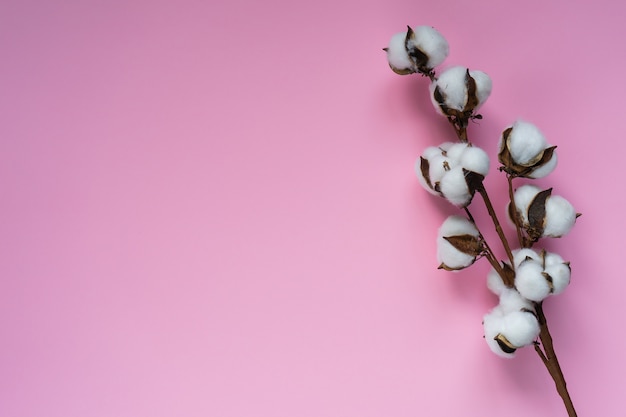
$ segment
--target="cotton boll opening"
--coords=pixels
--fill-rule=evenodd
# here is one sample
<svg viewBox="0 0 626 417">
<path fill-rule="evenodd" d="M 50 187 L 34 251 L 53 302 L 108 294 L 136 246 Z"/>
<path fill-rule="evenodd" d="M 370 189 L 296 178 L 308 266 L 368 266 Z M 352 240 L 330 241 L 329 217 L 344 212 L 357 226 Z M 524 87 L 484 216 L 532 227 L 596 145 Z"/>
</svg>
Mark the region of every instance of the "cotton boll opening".
<svg viewBox="0 0 626 417">
<path fill-rule="evenodd" d="M 514 199 L 515 205 L 522 218 L 523 225 L 528 225 L 528 209 L 531 203 L 535 197 L 541 190 L 540 188 L 533 185 L 526 184 L 520 187 L 515 191 L 514 195 Z"/>
<path fill-rule="evenodd" d="M 480 235 L 474 224 L 467 219 L 460 216 L 453 215 L 448 217 L 441 226 L 438 231 L 437 242 L 437 260 L 447 269 L 455 270 L 464 268 L 471 265 L 476 260 L 475 256 L 469 254 L 461 251 L 451 244 L 446 238 L 468 235 L 476 237 Z"/>
<path fill-rule="evenodd" d="M 507 288 L 500 294 L 499 301 L 499 305 L 502 311 L 505 313 L 516 311 L 525 310 L 523 309 L 534 311 L 534 307 L 532 303 L 528 300 L 521 296 L 517 290 L 513 288 Z"/>
<path fill-rule="evenodd" d="M 487 275 L 487 288 L 493 293 L 499 297 L 507 288 L 502 279 L 496 270 L 492 268 Z"/>
<path fill-rule="evenodd" d="M 471 196 L 465 177 L 465 175 L 461 166 L 457 166 L 445 173 L 440 182 L 440 190 L 442 194 L 448 201 L 457 206 L 462 207 L 466 206 L 471 200 Z"/>
<path fill-rule="evenodd" d="M 571 270 L 568 264 L 563 263 L 559 264 L 553 265 L 546 267 L 545 273 L 549 275 L 552 281 L 553 290 L 552 294 L 557 295 L 563 292 L 569 284 L 571 275 Z"/>
<path fill-rule="evenodd" d="M 576 212 L 573 206 L 564 198 L 555 194 L 546 201 L 545 210 L 545 226 L 543 232 L 543 236 L 550 237 L 561 237 L 568 233 L 574 225 L 576 220 Z"/>
<path fill-rule="evenodd" d="M 438 236 L 440 237 L 466 234 L 474 236 L 479 236 L 479 232 L 473 223 L 467 219 L 461 216 L 455 215 L 451 215 L 443 222 L 438 231 Z"/>
<path fill-rule="evenodd" d="M 503 321 L 501 334 L 505 336 L 512 345 L 519 348 L 530 344 L 538 337 L 540 330 L 539 324 L 535 315 L 529 312 L 521 311 L 517 311 L 506 314 L 503 318 Z"/>
<path fill-rule="evenodd" d="M 443 144 L 439 147 L 431 146 L 426 148 L 422 153 L 422 157 L 428 160 L 438 156 L 444 156 L 445 151 L 443 149 L 444 144 Z"/>
<path fill-rule="evenodd" d="M 541 166 L 534 169 L 527 177 L 535 179 L 543 178 L 553 172 L 556 167 L 558 163 L 558 159 L 556 151 L 553 151 L 552 156 L 548 162 Z"/>
<path fill-rule="evenodd" d="M 475 172 L 485 176 L 488 174 L 490 163 L 489 157 L 485 151 L 480 148 L 473 146 L 466 148 L 461 157 L 460 164 L 462 167 L 469 171 Z"/>
<path fill-rule="evenodd" d="M 541 258 L 539 254 L 535 251 L 529 248 L 524 248 L 517 250 L 513 251 L 514 261 L 516 268 L 524 261 L 529 258 L 536 262 L 541 263 Z"/>
<path fill-rule="evenodd" d="M 490 77 L 485 73 L 481 71 L 475 70 L 470 71 L 470 76 L 475 80 L 476 86 L 476 95 L 478 100 L 478 104 L 474 110 L 476 110 L 481 107 L 488 98 L 492 90 L 492 81 Z"/>
<path fill-rule="evenodd" d="M 454 271 L 455 270 L 459 270 L 467 267 L 471 265 L 475 262 L 475 257 L 462 252 L 457 249 L 445 239 L 442 238 L 437 240 L 437 259 L 442 268 Z"/>
<path fill-rule="evenodd" d="M 418 48 L 428 56 L 427 68 L 433 68 L 441 64 L 449 54 L 449 45 L 445 38 L 435 28 L 428 26 L 418 26 L 414 28 L 415 38 L 415 43 Z"/>
<path fill-rule="evenodd" d="M 414 65 L 406 49 L 405 44 L 406 32 L 402 32 L 394 35 L 391 38 L 387 48 L 385 48 L 389 65 L 394 71 L 401 74 L 414 72 Z"/>
<path fill-rule="evenodd" d="M 516 272 L 515 285 L 520 295 L 529 300 L 539 302 L 546 298 L 550 294 L 552 290 L 550 281 L 543 274 L 543 269 L 542 265 L 534 261 L 530 261 L 528 262 L 522 262 Z"/>
<path fill-rule="evenodd" d="M 433 186 L 441 181 L 444 176 L 450 170 L 451 166 L 450 162 L 448 158 L 442 155 L 437 155 L 429 160 L 429 173 L 431 182 Z"/>
<path fill-rule="evenodd" d="M 544 263 L 546 268 L 556 265 L 563 264 L 565 263 L 564 259 L 558 254 L 553 252 L 546 252 L 544 258 Z"/>
<path fill-rule="evenodd" d="M 531 166 L 539 161 L 544 150 L 547 146 L 546 139 L 536 126 L 530 123 L 522 121 L 517 121 L 514 125 L 508 140 L 508 147 L 511 155 L 516 163 L 525 166 Z"/>
<path fill-rule="evenodd" d="M 447 157 L 457 165 L 460 164 L 462 156 L 467 149 L 468 149 L 468 145 L 465 143 L 454 143 L 446 152 Z"/>
<path fill-rule="evenodd" d="M 468 93 L 465 79 L 467 70 L 467 67 L 456 66 L 448 69 L 440 74 L 438 81 L 436 81 L 436 85 L 440 90 L 444 97 L 446 105 L 450 108 L 460 111 L 464 110 L 468 97 Z M 436 108 L 439 108 L 439 103 L 434 99 L 433 95 L 435 87 L 432 87 L 431 95 Z"/>
<path fill-rule="evenodd" d="M 500 308 L 496 307 L 483 317 L 483 325 L 485 341 L 489 347 L 495 354 L 504 358 L 514 358 L 514 352 L 504 352 L 496 340 L 496 338 L 500 333 L 504 325 L 504 315 Z"/>
</svg>

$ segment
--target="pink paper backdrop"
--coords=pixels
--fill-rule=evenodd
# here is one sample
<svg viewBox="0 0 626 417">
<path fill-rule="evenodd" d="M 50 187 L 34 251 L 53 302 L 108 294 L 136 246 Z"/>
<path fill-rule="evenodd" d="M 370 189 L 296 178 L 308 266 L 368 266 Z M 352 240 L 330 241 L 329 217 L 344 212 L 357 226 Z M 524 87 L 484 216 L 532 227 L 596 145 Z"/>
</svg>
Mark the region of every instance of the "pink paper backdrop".
<svg viewBox="0 0 626 417">
<path fill-rule="evenodd" d="M 452 208 L 422 191 L 412 171 L 421 149 L 451 139 L 451 129 L 432 110 L 424 78 L 395 76 L 388 68 L 381 47 L 406 25 L 429 24 L 443 32 L 452 46 L 448 64 L 463 64 L 491 74 L 494 92 L 482 111 L 485 119 L 469 129 L 476 141 L 494 154 L 499 131 L 519 117 L 536 123 L 559 149 L 560 166 L 542 185 L 551 186 L 584 213 L 571 235 L 550 245 L 573 263 L 572 285 L 563 295 L 548 301 L 546 309 L 570 391 L 581 416 L 624 416 L 626 378 L 624 320 L 623 234 L 625 230 L 623 186 L 623 99 L 626 95 L 623 4 L 615 1 L 355 1 L 56 1 L 3 0 L 0 6 L 0 411 L 2 417 L 135 417 L 188 416 L 243 417 L 559 416 L 566 415 L 549 376 L 532 349 L 524 349 L 513 362 L 493 356 L 482 339 L 481 316 L 497 302 L 484 286 L 486 263 L 456 275 L 436 270 L 434 239 L 438 225 Z M 489 189 L 504 186 L 495 169 L 487 182 Z"/>
</svg>

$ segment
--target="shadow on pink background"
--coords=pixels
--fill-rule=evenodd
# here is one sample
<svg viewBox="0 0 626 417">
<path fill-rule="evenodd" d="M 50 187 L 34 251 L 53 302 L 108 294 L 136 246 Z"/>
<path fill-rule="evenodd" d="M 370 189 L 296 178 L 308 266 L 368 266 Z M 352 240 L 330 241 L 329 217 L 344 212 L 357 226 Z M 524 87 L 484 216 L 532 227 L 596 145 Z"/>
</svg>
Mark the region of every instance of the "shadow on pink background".
<svg viewBox="0 0 626 417">
<path fill-rule="evenodd" d="M 367 2 L 326 0 L 317 2 L 85 1 L 4 1 L 0 6 L 0 415 L 8 417 L 107 417 L 210 416 L 218 417 L 557 416 L 566 415 L 549 376 L 531 348 L 510 362 L 492 355 L 482 338 L 481 318 L 496 302 L 485 287 L 486 262 L 456 275 L 436 270 L 434 238 L 440 222 L 454 209 L 422 191 L 413 173 L 413 162 L 424 148 L 450 139 L 452 131 L 431 107 L 424 78 L 396 76 L 388 69 L 382 47 L 409 23 L 435 25 L 452 44 L 448 64 L 463 64 L 491 74 L 494 92 L 482 111 L 485 118 L 469 132 L 493 156 L 500 131 L 519 117 L 534 122 L 559 149 L 560 165 L 554 174 L 540 183 L 569 199 L 583 215 L 571 235 L 549 245 L 573 263 L 572 286 L 561 296 L 548 300 L 546 307 L 559 357 L 580 416 L 624 416 L 625 374 L 623 247 L 623 99 L 626 95 L 623 6 L 617 2 Z M 494 165 L 489 189 L 505 186 Z"/>
</svg>

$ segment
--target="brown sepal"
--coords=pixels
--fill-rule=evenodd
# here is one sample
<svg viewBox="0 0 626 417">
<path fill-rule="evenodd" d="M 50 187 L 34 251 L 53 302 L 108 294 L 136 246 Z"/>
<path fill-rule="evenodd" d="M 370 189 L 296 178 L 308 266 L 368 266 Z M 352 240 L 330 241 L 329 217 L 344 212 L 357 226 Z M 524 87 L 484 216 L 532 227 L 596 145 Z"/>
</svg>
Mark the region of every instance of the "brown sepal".
<svg viewBox="0 0 626 417">
<path fill-rule="evenodd" d="M 431 182 L 429 172 L 429 161 L 426 159 L 420 156 L 420 170 L 423 177 L 425 181 L 429 187 L 430 188 L 434 190 L 434 188 Z"/>
<path fill-rule="evenodd" d="M 479 255 L 483 252 L 484 248 L 483 244 L 480 238 L 476 236 L 468 234 L 458 235 L 446 237 L 443 237 L 446 241 L 450 243 L 453 247 L 461 252 L 471 256 L 475 257 Z"/>
<path fill-rule="evenodd" d="M 415 46 L 409 47 L 409 42 L 415 38 L 415 34 L 413 30 L 410 26 L 407 26 L 407 34 L 405 38 L 405 48 L 409 56 L 416 66 L 418 68 L 423 72 L 428 70 L 427 65 L 429 58 L 425 53 Z"/>
<path fill-rule="evenodd" d="M 515 352 L 517 348 L 504 336 L 502 334 L 498 334 L 494 339 L 498 344 L 502 351 L 506 353 L 511 354 Z"/>
<path fill-rule="evenodd" d="M 466 71 L 465 81 L 467 89 L 468 96 L 467 101 L 464 108 L 464 112 L 471 113 L 478 105 L 478 98 L 476 93 L 477 89 L 476 83 L 474 78 L 470 76 L 469 68 Z"/>
<path fill-rule="evenodd" d="M 464 176 L 469 190 L 471 195 L 473 196 L 475 192 L 483 187 L 483 181 L 485 177 L 481 174 L 471 171 L 463 169 Z"/>
<path fill-rule="evenodd" d="M 438 267 L 437 269 L 444 269 L 442 270 L 453 272 L 451 271 L 456 271 L 466 268 L 464 267 L 454 268 L 450 267 L 443 263 L 441 263 Z"/>
<path fill-rule="evenodd" d="M 545 225 L 545 207 L 546 201 L 551 194 L 552 188 L 545 190 L 538 193 L 531 202 L 528 209 L 528 216 L 529 226 L 527 231 L 530 238 L 534 241 L 538 240 L 543 233 Z"/>
</svg>

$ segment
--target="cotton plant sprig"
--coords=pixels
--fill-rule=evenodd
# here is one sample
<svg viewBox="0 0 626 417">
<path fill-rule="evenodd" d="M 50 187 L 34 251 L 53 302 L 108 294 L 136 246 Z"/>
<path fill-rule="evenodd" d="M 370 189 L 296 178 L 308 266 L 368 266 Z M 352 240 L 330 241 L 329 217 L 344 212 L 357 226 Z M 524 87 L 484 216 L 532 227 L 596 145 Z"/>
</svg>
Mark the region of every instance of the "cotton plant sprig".
<svg viewBox="0 0 626 417">
<path fill-rule="evenodd" d="M 488 154 L 469 140 L 467 129 L 470 121 L 483 118 L 477 112 L 491 94 L 492 81 L 486 73 L 461 66 L 451 67 L 437 75 L 434 69 L 445 60 L 449 52 L 448 42 L 437 30 L 428 26 L 418 26 L 393 35 L 385 50 L 390 68 L 399 75 L 419 74 L 428 78 L 430 97 L 436 111 L 447 119 L 453 128 L 457 141 L 426 148 L 416 163 L 416 174 L 421 185 L 430 193 L 445 199 L 461 210 L 462 214 L 448 217 L 439 228 L 437 239 L 437 255 L 440 269 L 456 271 L 469 267 L 479 259 L 485 258 L 492 267 L 487 277 L 487 287 L 498 297 L 499 303 L 483 317 L 484 336 L 489 348 L 500 357 L 513 358 L 517 350 L 526 346 L 533 346 L 552 378 L 570 417 L 577 416 L 556 355 L 542 304 L 546 298 L 562 293 L 570 283 L 571 265 L 559 255 L 534 246 L 543 238 L 561 238 L 570 231 L 579 215 L 565 198 L 531 184 L 514 187 L 514 180 L 543 178 L 552 172 L 557 164 L 556 146 L 550 145 L 539 129 L 531 123 L 519 120 L 504 129 L 498 141 L 499 171 L 507 176 L 509 202 L 504 213 L 517 235 L 516 248 L 510 245 L 483 182 L 491 167 Z M 485 205 L 506 256 L 505 260 L 500 260 L 487 242 L 469 209 L 477 193 Z"/>
</svg>

